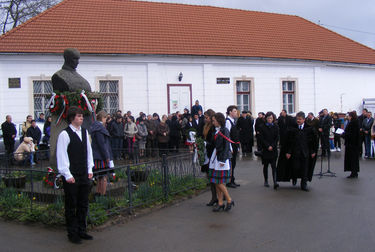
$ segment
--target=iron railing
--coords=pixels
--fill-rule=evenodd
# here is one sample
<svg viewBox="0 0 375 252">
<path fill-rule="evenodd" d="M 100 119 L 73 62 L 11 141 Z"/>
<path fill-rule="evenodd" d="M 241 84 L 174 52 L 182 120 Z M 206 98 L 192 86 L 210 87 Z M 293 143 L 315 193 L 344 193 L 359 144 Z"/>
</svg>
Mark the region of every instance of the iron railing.
<svg viewBox="0 0 375 252">
<path fill-rule="evenodd" d="M 206 181 L 194 159 L 194 153 L 184 152 L 179 154 L 163 155 L 144 162 L 134 163 L 134 164 L 117 161 L 113 169 L 101 170 L 108 182 L 105 195 L 97 195 L 98 179 L 97 172 L 94 172 L 94 178 L 89 199 L 90 203 L 89 218 L 94 223 L 111 215 L 123 212 L 132 212 L 134 208 L 142 207 L 159 202 L 166 202 L 173 195 L 195 189 L 205 187 Z M 34 166 L 20 164 L 16 165 L 12 164 L 7 156 L 2 156 L 0 162 L 0 209 L 5 210 L 12 208 L 12 211 L 21 213 L 39 210 L 55 221 L 64 221 L 63 212 L 64 193 L 63 189 L 57 187 L 62 184 L 56 171 L 48 167 L 48 162 L 40 159 L 38 164 Z M 38 152 L 39 157 L 47 153 Z"/>
</svg>

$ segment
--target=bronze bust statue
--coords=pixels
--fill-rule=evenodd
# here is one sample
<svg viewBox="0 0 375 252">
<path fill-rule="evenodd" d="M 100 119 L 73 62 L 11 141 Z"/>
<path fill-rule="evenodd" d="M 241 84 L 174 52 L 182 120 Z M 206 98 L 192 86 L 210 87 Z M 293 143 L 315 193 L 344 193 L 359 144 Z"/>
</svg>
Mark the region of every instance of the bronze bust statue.
<svg viewBox="0 0 375 252">
<path fill-rule="evenodd" d="M 61 70 L 57 71 L 52 77 L 52 81 L 53 89 L 54 90 L 62 92 L 68 91 L 72 92 L 85 90 L 87 92 L 91 92 L 91 87 L 87 80 L 83 78 L 80 74 L 77 73 L 76 69 L 79 63 L 80 53 L 77 49 L 73 48 L 68 48 L 64 50 L 64 58 L 65 62 Z"/>
</svg>

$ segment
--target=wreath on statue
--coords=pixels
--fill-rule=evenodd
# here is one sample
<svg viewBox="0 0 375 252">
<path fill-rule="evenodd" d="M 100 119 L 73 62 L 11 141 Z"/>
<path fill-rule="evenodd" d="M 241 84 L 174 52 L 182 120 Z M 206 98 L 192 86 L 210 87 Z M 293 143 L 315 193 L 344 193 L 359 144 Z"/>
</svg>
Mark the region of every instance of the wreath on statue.
<svg viewBox="0 0 375 252">
<path fill-rule="evenodd" d="M 52 115 L 56 115 L 58 118 L 56 122 L 58 124 L 62 119 L 66 119 L 68 109 L 72 106 L 76 106 L 82 109 L 84 113 L 84 116 L 90 116 L 101 110 L 103 105 L 101 94 L 98 92 L 90 92 L 86 93 L 83 89 L 82 92 L 59 92 L 57 91 L 52 94 L 46 106 L 49 110 Z"/>
</svg>

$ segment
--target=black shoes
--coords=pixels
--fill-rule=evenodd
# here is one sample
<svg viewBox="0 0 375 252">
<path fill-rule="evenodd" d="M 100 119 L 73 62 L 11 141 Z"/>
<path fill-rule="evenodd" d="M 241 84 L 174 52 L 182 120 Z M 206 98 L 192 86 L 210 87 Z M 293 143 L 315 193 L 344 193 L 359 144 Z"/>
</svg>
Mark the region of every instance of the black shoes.
<svg viewBox="0 0 375 252">
<path fill-rule="evenodd" d="M 68 235 L 68 238 L 71 243 L 76 244 L 80 244 L 82 243 L 81 238 L 77 235 Z"/>
<path fill-rule="evenodd" d="M 301 184 L 301 190 L 308 192 L 309 191 L 306 184 Z"/>
<path fill-rule="evenodd" d="M 206 206 L 215 206 L 213 205 L 218 204 L 218 200 L 216 198 L 215 200 L 213 199 L 208 203 L 207 202 Z"/>
<path fill-rule="evenodd" d="M 230 188 L 237 188 L 237 187 L 234 183 L 230 182 L 232 183 L 227 183 L 226 186 Z"/>
<path fill-rule="evenodd" d="M 240 187 L 240 184 L 238 184 L 233 181 L 232 184 L 233 184 L 237 187 Z"/>
<path fill-rule="evenodd" d="M 297 183 L 297 179 L 292 179 L 292 184 L 294 187 Z"/>
<path fill-rule="evenodd" d="M 232 206 L 235 206 L 234 202 L 232 199 L 231 203 L 227 203 L 227 204 L 224 210 L 228 212 L 229 211 L 231 210 Z"/>
<path fill-rule="evenodd" d="M 275 183 L 273 189 L 274 187 L 274 191 L 275 189 L 276 191 L 279 186 L 279 184 L 277 183 Z"/>
<path fill-rule="evenodd" d="M 80 238 L 86 240 L 93 240 L 93 236 L 90 235 L 86 233 L 83 233 L 79 235 Z"/>
<path fill-rule="evenodd" d="M 346 177 L 351 179 L 352 178 L 358 178 L 358 174 L 350 174 L 350 176 Z"/>
<path fill-rule="evenodd" d="M 221 212 L 219 211 L 224 210 L 225 205 L 224 204 L 222 205 L 218 205 L 214 208 L 213 209 L 212 211 L 215 212 Z"/>
</svg>

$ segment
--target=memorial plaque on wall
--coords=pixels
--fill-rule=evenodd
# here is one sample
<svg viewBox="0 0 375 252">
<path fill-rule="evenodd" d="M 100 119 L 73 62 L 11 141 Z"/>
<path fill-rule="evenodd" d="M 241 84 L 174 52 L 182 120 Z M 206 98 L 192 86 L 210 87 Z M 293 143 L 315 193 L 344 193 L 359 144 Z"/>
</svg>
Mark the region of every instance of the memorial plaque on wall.
<svg viewBox="0 0 375 252">
<path fill-rule="evenodd" d="M 224 77 L 226 78 L 217 78 L 217 84 L 230 84 L 230 78 Z"/>
<path fill-rule="evenodd" d="M 8 87 L 11 88 L 21 88 L 21 82 L 20 78 L 8 78 Z"/>
</svg>

